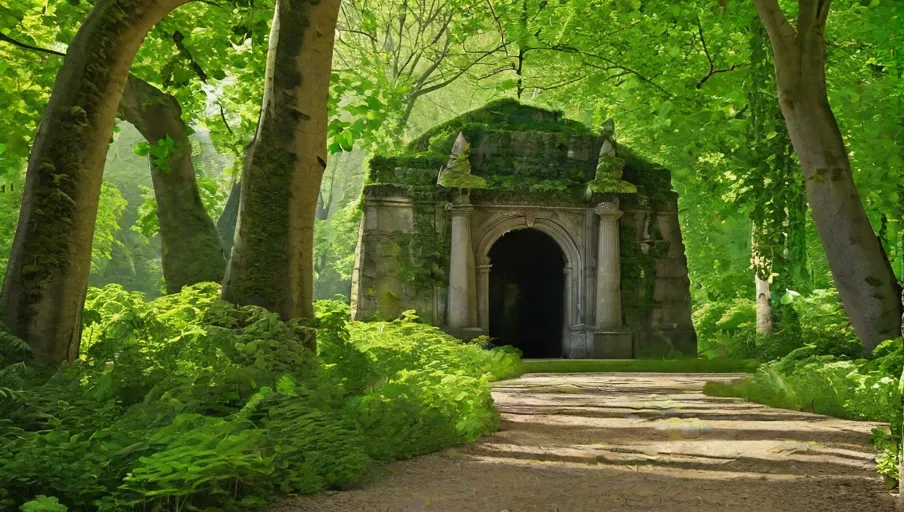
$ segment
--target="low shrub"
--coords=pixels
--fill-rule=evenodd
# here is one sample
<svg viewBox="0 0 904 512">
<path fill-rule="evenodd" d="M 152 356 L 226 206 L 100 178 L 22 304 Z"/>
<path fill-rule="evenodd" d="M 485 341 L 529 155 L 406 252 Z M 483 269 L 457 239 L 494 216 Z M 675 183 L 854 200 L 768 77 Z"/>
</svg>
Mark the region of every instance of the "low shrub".
<svg viewBox="0 0 904 512">
<path fill-rule="evenodd" d="M 265 497 L 288 493 L 309 493 L 358 485 L 385 460 L 407 457 L 471 440 L 496 428 L 499 420 L 487 382 L 516 374 L 520 361 L 516 352 L 461 343 L 409 315 L 393 323 L 347 324 L 348 306 L 335 302 L 318 303 L 315 323 L 283 322 L 274 314 L 257 307 L 238 307 L 218 300 L 216 284 L 201 284 L 150 302 L 115 285 L 90 290 L 86 305 L 82 360 L 47 377 L 19 362 L 27 357 L 27 348 L 0 336 L 0 419 L 0 510 L 194 510 L 198 509 L 247 510 L 265 504 Z M 319 355 L 310 350 L 316 331 Z"/>
<path fill-rule="evenodd" d="M 756 305 L 754 300 L 740 299 L 704 303 L 695 309 L 693 318 L 698 337 L 699 354 L 712 358 L 756 359 L 765 362 L 781 359 L 798 349 L 810 347 L 809 353 L 834 356 L 844 359 L 855 359 L 862 356 L 863 346 L 853 329 L 843 308 L 840 298 L 836 290 L 816 290 L 805 297 L 789 291 L 782 297 L 773 297 L 774 332 L 768 335 L 757 335 L 756 330 Z"/>
</svg>

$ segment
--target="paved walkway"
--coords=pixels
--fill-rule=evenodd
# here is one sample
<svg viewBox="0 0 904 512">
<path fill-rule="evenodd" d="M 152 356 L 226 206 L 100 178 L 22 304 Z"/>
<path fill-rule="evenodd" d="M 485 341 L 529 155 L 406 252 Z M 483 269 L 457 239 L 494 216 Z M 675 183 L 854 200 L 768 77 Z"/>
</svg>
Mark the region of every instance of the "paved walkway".
<svg viewBox="0 0 904 512">
<path fill-rule="evenodd" d="M 535 374 L 496 384 L 493 395 L 504 419 L 499 432 L 470 445 L 390 465 L 391 474 L 362 489 L 296 499 L 285 512 L 342 512 L 363 511 L 400 512 L 442 511 L 457 512 L 702 511 L 874 512 L 894 510 L 893 500 L 873 469 L 873 451 L 868 441 L 873 424 L 837 420 L 813 414 L 774 409 L 737 400 L 707 397 L 700 391 L 707 380 L 730 380 L 734 376 L 673 374 L 585 374 L 563 375 Z"/>
</svg>

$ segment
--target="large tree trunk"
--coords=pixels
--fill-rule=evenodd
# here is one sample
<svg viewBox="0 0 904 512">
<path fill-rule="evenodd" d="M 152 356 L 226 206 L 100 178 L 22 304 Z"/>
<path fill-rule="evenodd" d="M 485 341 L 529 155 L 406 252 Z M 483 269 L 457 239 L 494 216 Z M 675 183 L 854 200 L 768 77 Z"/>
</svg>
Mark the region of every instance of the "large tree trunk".
<svg viewBox="0 0 904 512">
<path fill-rule="evenodd" d="M 799 0 L 799 13 L 796 31 L 785 17 L 776 0 L 755 0 L 759 14 L 767 29 L 775 56 L 776 78 L 780 103 L 795 151 L 801 163 L 806 185 L 807 197 L 839 293 L 853 325 L 868 352 L 884 341 L 899 336 L 901 308 L 898 286 L 889 262 L 871 226 L 852 178 L 851 166 L 841 133 L 828 101 L 825 76 L 825 46 L 824 31 L 831 0 Z"/>
<path fill-rule="evenodd" d="M 120 106 L 123 119 L 133 124 L 150 144 L 154 145 L 168 137 L 174 141 L 175 151 L 168 156 L 165 167 L 161 168 L 149 157 L 160 226 L 162 264 L 167 293 L 178 293 L 184 286 L 204 282 L 221 282 L 224 276 L 226 263 L 217 229 L 205 209 L 199 194 L 192 158 L 192 149 L 180 105 L 174 97 L 131 75 L 127 81 Z"/>
<path fill-rule="evenodd" d="M 21 211 L 0 301 L 0 320 L 17 336 L 29 343 L 38 363 L 56 363 L 77 358 L 79 349 L 82 313 L 90 269 L 91 247 L 106 156 L 120 99 L 132 61 L 148 31 L 172 10 L 188 0 L 99 0 L 74 38 L 57 78 L 30 156 Z"/>
<path fill-rule="evenodd" d="M 278 0 L 272 26 L 265 90 L 258 131 L 243 170 L 239 216 L 234 245 L 223 288 L 223 298 L 234 303 L 258 305 L 279 313 L 283 319 L 313 316 L 313 238 L 317 201 L 327 157 L 326 145 L 328 116 L 328 100 L 335 29 L 341 0 Z"/>
</svg>

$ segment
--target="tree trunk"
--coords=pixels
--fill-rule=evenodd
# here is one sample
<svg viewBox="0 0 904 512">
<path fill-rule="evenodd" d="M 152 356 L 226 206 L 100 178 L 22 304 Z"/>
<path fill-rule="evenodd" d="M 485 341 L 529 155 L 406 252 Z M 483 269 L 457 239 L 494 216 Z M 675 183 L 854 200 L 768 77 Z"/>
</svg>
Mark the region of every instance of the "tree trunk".
<svg viewBox="0 0 904 512">
<path fill-rule="evenodd" d="M 174 141 L 175 151 L 168 156 L 165 168 L 160 168 L 149 155 L 149 160 L 159 219 L 163 272 L 167 293 L 177 293 L 185 286 L 203 282 L 221 282 L 224 276 L 226 263 L 216 227 L 206 211 L 199 194 L 192 158 L 192 149 L 179 103 L 174 97 L 131 75 L 127 82 L 120 105 L 123 119 L 133 124 L 152 146 L 168 137 Z"/>
<path fill-rule="evenodd" d="M 771 285 L 767 275 L 771 273 L 771 265 L 757 252 L 757 229 L 762 229 L 754 222 L 752 226 L 752 265 L 754 269 L 755 279 L 756 307 L 756 323 L 755 327 L 757 335 L 768 335 L 773 333 L 773 325 L 772 310 L 770 298 L 771 290 Z"/>
<path fill-rule="evenodd" d="M 237 180 L 232 186 L 223 210 L 217 222 L 217 228 L 226 259 L 227 263 L 231 256 L 238 217 L 241 191 L 240 183 Z"/>
<path fill-rule="evenodd" d="M 172 10 L 188 0 L 99 0 L 74 38 L 56 81 L 36 137 L 28 164 L 22 207 L 0 300 L 0 319 L 12 333 L 29 343 L 38 363 L 57 363 L 78 358 L 82 313 L 90 269 L 91 247 L 106 156 L 120 99 L 132 61 L 148 31 Z"/>
<path fill-rule="evenodd" d="M 899 444 L 898 448 L 899 460 L 898 493 L 898 497 L 896 510 L 899 512 L 904 512 L 904 426 L 903 424 L 899 433 Z M 904 373 L 903 371 L 899 381 L 899 391 L 904 397 Z M 901 316 L 901 335 L 904 339 L 904 315 Z M 901 294 L 901 303 L 904 307 L 904 293 Z M 904 403 L 901 407 L 904 408 Z"/>
<path fill-rule="evenodd" d="M 328 100 L 335 29 L 341 0 L 278 0 L 272 26 L 264 98 L 257 133 L 243 168 L 239 217 L 235 241 L 222 292 L 224 299 L 239 304 L 254 304 L 278 312 L 283 319 L 313 316 L 313 236 L 317 202 L 327 156 L 326 146 L 328 115 Z"/>
<path fill-rule="evenodd" d="M 825 24 L 831 0 L 799 0 L 800 9 L 797 30 L 787 21 L 776 0 L 756 0 L 757 11 L 767 28 L 775 57 L 776 79 L 780 104 L 795 151 L 801 163 L 806 186 L 807 198 L 838 290 L 851 321 L 867 352 L 871 352 L 880 342 L 898 337 L 901 312 L 899 290 L 889 262 L 871 226 L 852 178 L 852 171 L 842 136 L 828 101 L 825 77 Z"/>
</svg>

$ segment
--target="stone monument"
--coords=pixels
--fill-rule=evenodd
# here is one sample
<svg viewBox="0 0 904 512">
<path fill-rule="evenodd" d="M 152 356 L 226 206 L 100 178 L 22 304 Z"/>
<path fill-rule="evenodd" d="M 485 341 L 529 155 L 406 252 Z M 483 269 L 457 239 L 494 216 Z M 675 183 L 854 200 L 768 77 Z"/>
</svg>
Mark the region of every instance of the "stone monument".
<svg viewBox="0 0 904 512">
<path fill-rule="evenodd" d="M 365 191 L 352 290 L 352 316 L 356 320 L 393 319 L 406 310 L 416 310 L 420 318 L 466 339 L 485 333 L 501 343 L 516 345 L 528 357 L 600 358 L 642 358 L 697 354 L 696 335 L 692 324 L 688 274 L 678 218 L 677 200 L 668 170 L 644 160 L 632 150 L 617 143 L 612 120 L 596 131 L 553 112 L 502 99 L 430 130 L 394 156 L 373 158 Z"/>
</svg>

